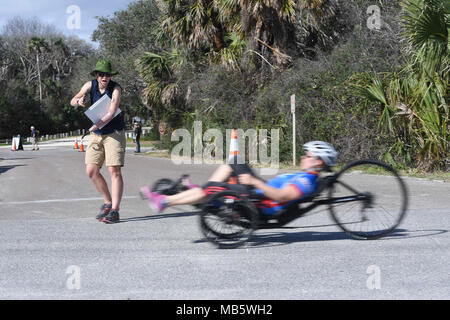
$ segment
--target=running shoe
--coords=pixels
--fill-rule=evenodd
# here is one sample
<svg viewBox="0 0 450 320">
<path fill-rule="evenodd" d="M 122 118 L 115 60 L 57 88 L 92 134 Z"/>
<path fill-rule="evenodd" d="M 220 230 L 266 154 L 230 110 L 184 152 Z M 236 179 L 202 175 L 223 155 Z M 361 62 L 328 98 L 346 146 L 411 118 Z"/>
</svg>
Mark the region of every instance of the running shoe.
<svg viewBox="0 0 450 320">
<path fill-rule="evenodd" d="M 100 208 L 100 210 L 99 212 L 96 216 L 95 218 L 100 221 L 110 212 L 112 205 L 111 203 L 107 204 L 103 204 Z"/>
<path fill-rule="evenodd" d="M 110 224 L 119 222 L 120 221 L 119 212 L 116 210 L 110 210 L 110 211 L 102 220 L 102 222 Z"/>
</svg>

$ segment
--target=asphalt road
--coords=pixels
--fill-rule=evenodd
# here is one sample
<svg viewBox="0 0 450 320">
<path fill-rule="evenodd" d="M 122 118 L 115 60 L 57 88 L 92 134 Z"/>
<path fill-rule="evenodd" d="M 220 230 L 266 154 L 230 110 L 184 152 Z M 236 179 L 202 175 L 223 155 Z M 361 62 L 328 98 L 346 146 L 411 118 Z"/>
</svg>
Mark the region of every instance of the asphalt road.
<svg viewBox="0 0 450 320">
<path fill-rule="evenodd" d="M 297 299 L 450 299 L 450 278 L 449 274 L 450 248 L 450 183 L 413 178 L 405 178 L 410 194 L 410 204 L 406 218 L 393 235 L 380 240 L 362 241 L 349 239 L 333 222 L 327 212 L 319 212 L 294 221 L 284 228 L 257 231 L 250 243 L 243 247 L 231 250 L 219 250 L 203 238 L 199 226 L 198 215 L 193 207 L 172 208 L 162 215 L 153 215 L 146 204 L 138 195 L 139 187 L 150 184 L 161 177 L 176 177 L 189 172 L 194 182 L 201 183 L 214 171 L 216 165 L 176 165 L 169 160 L 133 154 L 132 150 L 127 150 L 126 165 L 123 170 L 125 190 L 121 208 L 121 224 L 107 225 L 96 221 L 94 217 L 102 201 L 84 172 L 84 154 L 72 148 L 74 142 L 41 144 L 40 151 L 12 151 L 4 147 L 0 148 L 0 221 L 0 299 L 165 299 L 169 300 L 212 299 L 292 300 Z"/>
</svg>

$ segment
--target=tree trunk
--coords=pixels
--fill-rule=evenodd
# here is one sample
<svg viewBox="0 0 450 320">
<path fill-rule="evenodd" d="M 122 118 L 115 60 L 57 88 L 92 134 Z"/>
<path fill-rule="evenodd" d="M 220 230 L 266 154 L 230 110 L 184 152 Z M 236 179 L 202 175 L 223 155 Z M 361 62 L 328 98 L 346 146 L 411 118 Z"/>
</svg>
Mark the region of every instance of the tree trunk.
<svg viewBox="0 0 450 320">
<path fill-rule="evenodd" d="M 41 77 L 39 59 L 39 54 L 36 54 L 37 68 L 38 75 L 39 87 L 39 97 L 41 113 L 43 111 L 42 104 L 42 88 Z"/>
<path fill-rule="evenodd" d="M 213 40 L 214 51 L 219 51 L 223 49 L 225 45 L 222 25 L 217 19 L 218 14 L 214 12 L 211 15 L 212 25 L 218 30 L 214 33 Z"/>
<path fill-rule="evenodd" d="M 215 33 L 213 38 L 214 48 L 217 51 L 219 51 L 223 49 L 224 45 L 223 40 L 223 36 L 222 31 L 219 31 Z"/>
</svg>

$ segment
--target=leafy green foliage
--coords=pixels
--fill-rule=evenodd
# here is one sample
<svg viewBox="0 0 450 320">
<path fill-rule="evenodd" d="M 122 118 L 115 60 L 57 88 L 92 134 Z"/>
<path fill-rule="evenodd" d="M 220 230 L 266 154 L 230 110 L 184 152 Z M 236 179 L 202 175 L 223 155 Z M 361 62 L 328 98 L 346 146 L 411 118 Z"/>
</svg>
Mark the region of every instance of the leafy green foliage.
<svg viewBox="0 0 450 320">
<path fill-rule="evenodd" d="M 58 34 L 51 26 L 44 24 L 36 19 L 13 18 L 4 26 L 0 39 L 0 84 L 3 89 L 0 93 L 0 112 L 1 116 L 0 137 L 7 138 L 19 134 L 29 136 L 29 127 L 33 125 L 40 130 L 41 134 L 50 134 L 58 132 L 65 132 L 87 126 L 85 118 L 79 110 L 73 110 L 69 106 L 70 97 L 74 94 L 70 90 L 70 80 L 77 63 L 93 51 L 91 47 L 79 39 Z"/>
<path fill-rule="evenodd" d="M 230 0 L 137 0 L 111 17 L 100 17 L 98 27 L 92 36 L 100 45 L 100 50 L 93 51 L 65 37 L 55 37 L 50 29 L 32 25 L 33 34 L 11 40 L 11 25 L 0 37 L 0 83 L 6 88 L 20 92 L 20 97 L 9 92 L 0 92 L 0 112 L 7 115 L 15 105 L 19 109 L 28 104 L 30 109 L 25 114 L 54 129 L 84 127 L 79 110 L 67 107 L 67 99 L 86 81 L 96 60 L 101 57 L 107 57 L 120 72 L 115 78 L 124 88 L 121 106 L 129 123 L 135 115 L 145 119 L 156 128 L 160 120 L 168 125 L 168 133 L 163 136 L 162 146 L 171 147 L 170 132 L 176 128 L 192 128 L 194 121 L 202 121 L 204 130 L 215 128 L 223 130 L 231 128 L 280 129 L 280 161 L 290 161 L 292 156 L 292 118 L 289 105 L 290 95 L 296 94 L 296 137 L 298 144 L 311 140 L 327 140 L 340 149 L 340 162 L 367 157 L 382 159 L 400 168 L 415 166 L 428 170 L 449 169 L 449 119 L 448 96 L 449 62 L 449 6 L 446 0 L 380 0 L 375 3 L 369 0 L 284 0 L 280 1 Z M 367 28 L 368 7 L 375 4 L 380 8 L 380 29 Z M 41 86 L 43 112 L 38 111 L 38 82 Z M 37 41 L 30 41 L 32 36 L 43 39 L 48 43 L 49 52 Z M 37 56 L 42 68 L 41 80 L 37 81 Z M 0 135 L 13 128 L 5 122 L 0 129 Z M 11 123 L 19 120 L 9 115 Z"/>
<path fill-rule="evenodd" d="M 382 130 L 386 130 L 394 139 L 384 156 L 391 161 L 395 160 L 393 154 L 404 157 L 409 164 L 414 157 L 421 167 L 427 170 L 444 169 L 448 164 L 450 147 L 448 93 L 449 65 L 449 53 L 448 30 L 450 26 L 449 14 L 445 10 L 446 1 L 442 0 L 425 1 L 421 0 L 406 0 L 401 3 L 404 10 L 402 21 L 405 27 L 404 37 L 409 42 L 407 62 L 399 71 L 386 74 L 382 82 L 377 76 L 367 74 L 362 77 L 373 77 L 373 80 L 360 84 L 355 84 L 357 94 L 367 101 L 375 103 L 381 106 L 381 113 L 379 119 L 379 126 Z"/>
</svg>

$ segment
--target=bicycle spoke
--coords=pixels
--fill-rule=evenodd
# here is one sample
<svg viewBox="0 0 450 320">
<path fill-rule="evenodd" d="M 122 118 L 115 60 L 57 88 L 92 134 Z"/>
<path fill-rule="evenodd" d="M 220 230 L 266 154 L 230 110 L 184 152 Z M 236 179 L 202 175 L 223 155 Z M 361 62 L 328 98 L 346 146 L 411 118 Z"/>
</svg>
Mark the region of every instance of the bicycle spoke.
<svg viewBox="0 0 450 320">
<path fill-rule="evenodd" d="M 400 222 L 405 214 L 407 201 L 407 194 L 406 189 L 402 180 L 392 168 L 387 165 L 377 161 L 369 160 L 361 160 L 350 164 L 342 169 L 337 175 L 337 186 L 332 187 L 329 193 L 330 199 L 335 197 L 341 201 L 347 201 L 354 197 L 356 201 L 344 202 L 342 206 L 333 203 L 328 206 L 333 218 L 344 231 L 351 236 L 358 239 L 375 239 L 387 234 L 393 230 Z M 376 172 L 376 174 L 371 174 L 368 172 Z M 364 190 L 361 192 L 356 190 Z"/>
<path fill-rule="evenodd" d="M 339 180 L 337 182 L 339 185 L 352 192 L 352 194 L 359 195 L 357 194 L 362 194 L 356 190 L 349 185 Z"/>
<path fill-rule="evenodd" d="M 227 248 L 232 248 L 240 245 L 248 240 L 256 226 L 256 209 L 252 209 L 244 200 L 240 199 L 237 195 L 230 191 L 224 191 L 224 192 L 214 195 L 208 200 L 208 205 L 204 207 L 203 212 L 200 217 L 202 230 L 207 239 L 220 247 Z"/>
</svg>

